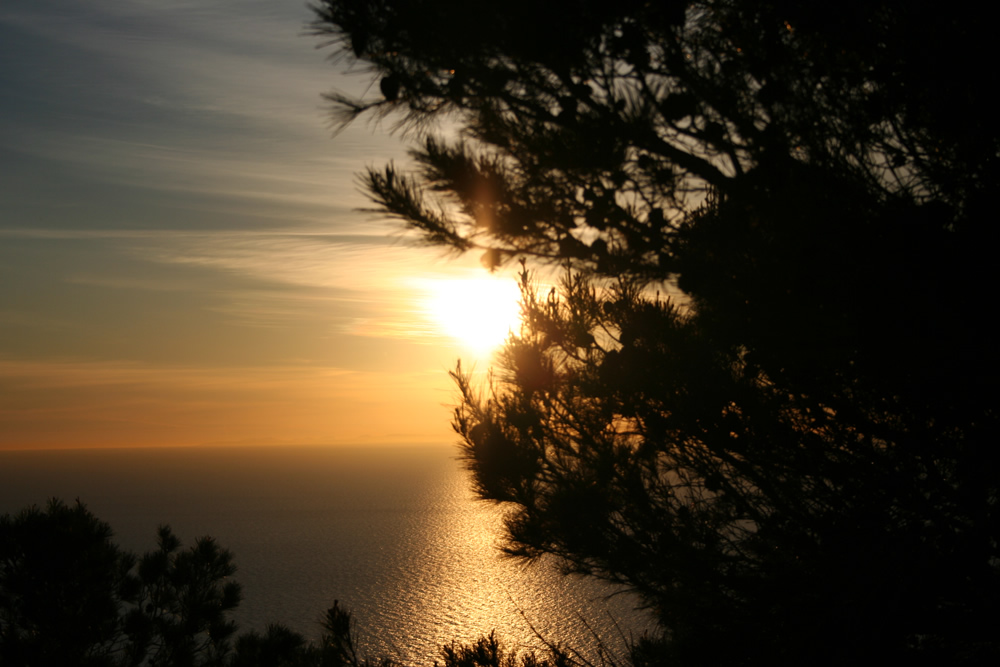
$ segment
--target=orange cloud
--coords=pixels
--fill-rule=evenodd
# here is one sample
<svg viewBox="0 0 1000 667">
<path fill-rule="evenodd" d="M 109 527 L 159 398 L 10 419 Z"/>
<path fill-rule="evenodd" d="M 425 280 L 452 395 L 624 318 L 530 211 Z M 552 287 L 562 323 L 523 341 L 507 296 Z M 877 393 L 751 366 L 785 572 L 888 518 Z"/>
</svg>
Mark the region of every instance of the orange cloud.
<svg viewBox="0 0 1000 667">
<path fill-rule="evenodd" d="M 444 371 L 401 373 L 368 372 L 306 366 L 218 368 L 180 368 L 117 362 L 27 362 L 0 359 L 0 448 L 163 446 L 185 446 L 207 444 L 295 444 L 440 443 L 452 440 L 448 422 L 452 390 Z"/>
</svg>

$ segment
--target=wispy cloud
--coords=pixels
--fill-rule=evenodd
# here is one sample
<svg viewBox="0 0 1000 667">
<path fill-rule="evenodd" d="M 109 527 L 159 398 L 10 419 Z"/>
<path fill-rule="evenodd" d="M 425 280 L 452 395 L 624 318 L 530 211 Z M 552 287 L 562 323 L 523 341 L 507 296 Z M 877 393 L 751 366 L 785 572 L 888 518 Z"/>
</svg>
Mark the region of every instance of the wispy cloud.
<svg viewBox="0 0 1000 667">
<path fill-rule="evenodd" d="M 314 339 L 342 336 L 397 340 L 433 345 L 454 346 L 455 342 L 444 333 L 427 305 L 444 283 L 480 279 L 486 274 L 473 258 L 446 258 L 438 250 L 408 246 L 387 235 L 373 235 L 264 231 L 239 231 L 15 229 L 0 231 L 0 237 L 43 245 L 36 251 L 45 261 L 47 244 L 68 245 L 79 265 L 63 265 L 63 276 L 47 274 L 45 278 L 98 291 L 92 297 L 102 299 L 101 310 L 130 307 L 138 318 L 154 313 L 161 294 L 190 295 L 191 315 L 204 329 L 206 316 L 216 317 L 232 326 L 292 331 Z M 11 311 L 7 315 L 25 324 L 41 320 Z M 120 298 L 129 292 L 151 292 L 150 299 Z M 72 320 L 62 319 L 64 332 L 72 330 Z M 178 330 L 189 326 L 178 321 Z"/>
<path fill-rule="evenodd" d="M 447 405 L 454 396 L 443 372 L 379 373 L 310 366 L 221 368 L 155 366 L 124 362 L 28 362 L 0 359 L 0 447 L 182 445 L 263 441 L 275 443 L 324 444 L 371 442 L 443 441 L 447 436 Z"/>
<path fill-rule="evenodd" d="M 310 13 L 301 3 L 205 2 L 192 3 L 92 2 L 71 5 L 41 1 L 0 8 L 0 25 L 8 41 L 21 38 L 11 82 L 6 88 L 10 118 L 0 128 L 0 144 L 9 150 L 75 170 L 75 178 L 174 195 L 174 206 L 228 211 L 251 217 L 269 215 L 273 220 L 342 224 L 364 200 L 356 192 L 353 176 L 368 160 L 403 156 L 399 141 L 358 126 L 332 140 L 320 96 L 337 76 L 303 32 Z M 349 86 L 351 81 L 342 79 L 333 85 Z"/>
</svg>

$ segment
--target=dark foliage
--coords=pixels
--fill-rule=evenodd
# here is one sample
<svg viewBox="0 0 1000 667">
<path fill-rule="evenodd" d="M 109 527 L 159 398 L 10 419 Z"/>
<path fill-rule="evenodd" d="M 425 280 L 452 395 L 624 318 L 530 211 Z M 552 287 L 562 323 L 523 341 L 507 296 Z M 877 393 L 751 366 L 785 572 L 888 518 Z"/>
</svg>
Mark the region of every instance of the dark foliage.
<svg viewBox="0 0 1000 667">
<path fill-rule="evenodd" d="M 33 506 L 13 517 L 6 515 L 0 518 L 0 665 L 113 665 L 113 655 L 123 647 L 121 613 L 123 604 L 137 602 L 139 585 L 131 571 L 136 559 L 118 548 L 111 540 L 111 529 L 78 504 L 72 508 L 54 500 L 44 512 Z"/>
<path fill-rule="evenodd" d="M 295 667 L 319 664 L 313 658 L 311 649 L 304 637 L 279 624 L 270 624 L 263 634 L 253 631 L 242 634 L 236 641 L 234 658 L 230 664 L 234 667 Z"/>
<path fill-rule="evenodd" d="M 180 667 L 191 665 L 222 665 L 230 652 L 229 640 L 236 628 L 225 616 L 240 602 L 240 585 L 228 579 L 236 572 L 230 554 L 205 537 L 185 551 L 167 526 L 159 528 L 159 548 L 139 558 L 115 545 L 112 530 L 78 502 L 72 508 L 54 499 L 44 511 L 32 506 L 13 516 L 0 516 L 0 665 L 138 665 Z"/>
<path fill-rule="evenodd" d="M 390 167 L 368 170 L 364 182 L 377 208 L 433 242 L 460 251 L 479 250 L 490 268 L 517 256 L 567 265 L 562 285 L 541 294 L 526 269 L 522 274 L 525 328 L 508 345 L 493 384 L 480 390 L 456 372 L 463 398 L 454 422 L 482 496 L 511 504 L 508 552 L 527 558 L 555 554 L 569 572 L 597 576 L 635 589 L 660 620 L 664 638 L 644 644 L 642 660 L 694 664 L 841 664 L 861 659 L 912 664 L 985 664 L 999 659 L 1000 471 L 996 330 L 989 308 L 997 288 L 991 253 L 996 245 L 1000 147 L 991 92 L 997 85 L 989 26 L 972 7 L 892 1 L 823 3 L 780 0 L 459 3 L 446 0 L 327 0 L 318 4 L 315 31 L 330 37 L 339 57 L 381 78 L 383 96 L 365 101 L 330 95 L 342 123 L 367 112 L 397 121 L 418 139 L 413 175 Z M 438 120 L 459 128 L 458 139 L 447 141 L 434 132 Z"/>
<path fill-rule="evenodd" d="M 125 620 L 125 629 L 141 654 L 148 654 L 149 665 L 177 666 L 222 664 L 230 651 L 230 640 L 237 630 L 235 625 L 226 615 L 238 606 L 241 599 L 241 587 L 230 578 L 237 571 L 229 551 L 220 548 L 210 537 L 199 538 L 193 547 L 180 551 L 180 542 L 166 526 L 158 530 L 158 549 L 143 556 L 138 563 L 138 576 L 142 585 L 140 605 L 128 613 Z"/>
<path fill-rule="evenodd" d="M 558 648 L 551 647 L 551 658 L 539 658 L 536 654 L 529 652 L 520 654 L 504 647 L 497 639 L 494 633 L 488 635 L 471 644 L 463 645 L 455 643 L 442 647 L 443 667 L 571 667 L 579 664 Z M 608 667 L 614 667 L 613 661 Z"/>
</svg>

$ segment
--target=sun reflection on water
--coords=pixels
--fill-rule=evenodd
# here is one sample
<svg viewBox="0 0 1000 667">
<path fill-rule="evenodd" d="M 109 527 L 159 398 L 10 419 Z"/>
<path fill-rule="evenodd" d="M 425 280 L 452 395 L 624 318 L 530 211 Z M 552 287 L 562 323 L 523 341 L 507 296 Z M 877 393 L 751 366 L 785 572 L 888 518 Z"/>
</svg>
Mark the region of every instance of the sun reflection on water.
<svg viewBox="0 0 1000 667">
<path fill-rule="evenodd" d="M 355 615 L 361 654 L 370 657 L 387 656 L 406 666 L 431 665 L 439 658 L 441 645 L 455 641 L 469 643 L 495 630 L 508 647 L 544 649 L 533 629 L 547 639 L 578 650 L 596 662 L 596 635 L 621 657 L 626 636 L 649 628 L 649 618 L 634 609 L 637 599 L 625 595 L 606 598 L 614 590 L 587 579 L 561 577 L 545 560 L 529 567 L 499 556 L 496 546 L 503 529 L 503 508 L 474 499 L 467 472 L 455 461 L 452 447 L 260 447 L 0 452 L 0 506 L 10 510 L 44 502 L 46 497 L 82 498 L 97 515 L 114 527 L 119 545 L 140 553 L 154 547 L 154 526 L 166 520 L 187 545 L 200 535 L 211 535 L 235 554 L 246 599 L 232 616 L 242 630 L 264 631 L 269 623 L 280 622 L 311 639 L 318 637 L 321 613 L 336 600 Z"/>
<path fill-rule="evenodd" d="M 501 537 L 504 510 L 496 505 L 474 500 L 465 474 L 443 476 L 431 493 L 438 510 L 424 514 L 424 520 L 401 538 L 408 556 L 397 562 L 395 580 L 389 588 L 395 601 L 382 624 L 406 630 L 407 644 L 383 643 L 384 637 L 366 637 L 367 648 L 388 652 L 413 665 L 437 653 L 441 645 L 449 642 L 470 643 L 494 631 L 509 649 L 544 651 L 543 639 L 564 644 L 595 660 L 598 639 L 621 657 L 626 649 L 621 629 L 637 630 L 646 627 L 634 607 L 637 601 L 629 596 L 607 598 L 615 590 L 590 580 L 563 577 L 546 559 L 529 566 L 500 556 L 498 548 Z"/>
</svg>

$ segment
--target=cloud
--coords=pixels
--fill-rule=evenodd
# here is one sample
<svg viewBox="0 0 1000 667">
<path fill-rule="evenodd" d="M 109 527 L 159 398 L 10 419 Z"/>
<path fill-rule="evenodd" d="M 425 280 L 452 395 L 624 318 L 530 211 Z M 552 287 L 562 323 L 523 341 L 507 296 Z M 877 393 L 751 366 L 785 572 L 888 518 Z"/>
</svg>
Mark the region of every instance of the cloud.
<svg viewBox="0 0 1000 667">
<path fill-rule="evenodd" d="M 29 156 L 70 169 L 73 179 L 173 195 L 172 206 L 229 212 L 250 218 L 266 215 L 277 225 L 293 221 L 340 225 L 352 216 L 343 215 L 366 202 L 355 190 L 353 175 L 368 161 L 404 157 L 399 141 L 356 126 L 332 140 L 320 95 L 330 87 L 348 85 L 314 48 L 316 42 L 302 35 L 310 14 L 301 3 L 245 2 L 150 3 L 92 2 L 70 5 L 42 1 L 0 8 L 0 41 L 7 41 L 18 54 L 1 75 L 7 109 L 0 112 L 0 143 L 15 155 Z"/>
<path fill-rule="evenodd" d="M 443 370 L 470 353 L 449 337 L 426 304 L 447 281 L 481 278 L 486 274 L 471 258 L 448 261 L 434 249 L 407 247 L 385 236 L 274 231 L 90 230 L 17 229 L 0 231 L 0 259 L 26 265 L 19 272 L 24 298 L 11 291 L 0 298 L 0 317 L 8 324 L 0 335 L 0 347 L 31 359 L 52 355 L 87 359 L 112 357 L 162 363 L 280 364 L 291 357 L 360 370 L 411 371 L 421 366 Z"/>
<path fill-rule="evenodd" d="M 426 307 L 427 300 L 437 294 L 442 283 L 481 280 L 486 273 L 480 268 L 471 266 L 469 261 L 443 263 L 439 251 L 393 243 L 385 237 L 307 234 L 258 233 L 240 234 L 174 234 L 168 242 L 133 249 L 148 259 L 165 263 L 206 267 L 235 273 L 262 283 L 280 283 L 305 289 L 296 292 L 253 289 L 243 290 L 224 307 L 224 312 L 237 315 L 252 323 L 267 326 L 286 321 L 303 307 L 314 313 L 317 307 L 327 307 L 332 313 L 334 301 L 355 306 L 346 310 L 362 313 L 337 327 L 341 333 L 439 343 L 446 339 Z"/>
<path fill-rule="evenodd" d="M 443 371 L 396 373 L 362 372 L 330 367 L 300 366 L 260 367 L 173 367 L 125 362 L 28 362 L 0 358 L 0 448 L 97 446 L 186 445 L 261 441 L 295 444 L 330 444 L 372 442 L 441 442 L 447 435 L 447 406 L 453 393 Z"/>
</svg>

